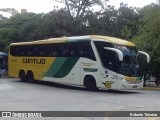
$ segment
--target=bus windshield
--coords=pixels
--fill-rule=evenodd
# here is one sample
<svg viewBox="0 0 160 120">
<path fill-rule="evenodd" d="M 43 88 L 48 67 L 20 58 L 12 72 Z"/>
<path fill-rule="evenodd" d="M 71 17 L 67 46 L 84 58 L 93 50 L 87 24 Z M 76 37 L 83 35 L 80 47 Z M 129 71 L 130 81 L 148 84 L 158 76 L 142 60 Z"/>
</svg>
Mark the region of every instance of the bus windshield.
<svg viewBox="0 0 160 120">
<path fill-rule="evenodd" d="M 138 51 L 136 47 L 137 46 L 129 46 L 116 44 L 112 44 L 107 42 L 102 42 L 96 41 L 94 42 L 96 46 L 100 56 L 102 63 L 104 67 L 120 74 L 133 77 L 137 77 L 140 76 L 140 71 L 138 66 L 137 57 Z M 119 50 L 123 53 L 123 61 L 119 61 L 117 54 L 113 51 L 107 50 L 103 47 L 108 47 L 115 48 Z"/>
<path fill-rule="evenodd" d="M 135 76 L 133 77 L 140 76 L 140 72 L 137 61 L 136 56 L 137 58 L 138 51 L 136 47 L 134 46 L 129 46 L 119 45 L 115 45 L 116 48 L 120 50 L 123 54 L 123 61 L 120 61 L 119 68 L 119 73 L 124 75 L 131 76 Z"/>
</svg>

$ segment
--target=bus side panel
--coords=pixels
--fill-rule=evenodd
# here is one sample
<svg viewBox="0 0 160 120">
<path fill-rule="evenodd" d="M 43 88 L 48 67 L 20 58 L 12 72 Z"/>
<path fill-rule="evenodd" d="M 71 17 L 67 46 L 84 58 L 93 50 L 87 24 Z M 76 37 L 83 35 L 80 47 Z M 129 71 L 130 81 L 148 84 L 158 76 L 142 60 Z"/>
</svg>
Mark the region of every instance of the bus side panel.
<svg viewBox="0 0 160 120">
<path fill-rule="evenodd" d="M 48 81 L 50 81 L 60 83 L 74 85 L 79 85 L 83 86 L 84 78 L 87 75 L 92 75 L 95 79 L 98 88 L 99 87 L 100 87 L 102 83 L 101 84 L 100 73 L 99 64 L 98 66 L 97 61 L 94 61 L 90 59 L 82 57 L 80 58 L 73 57 L 67 58 L 61 57 L 56 59 L 54 63 L 52 63 L 52 64 L 46 73 L 44 74 L 45 76 L 43 80 Z"/>
<path fill-rule="evenodd" d="M 117 73 L 114 72 L 108 69 L 104 68 L 102 68 L 101 71 L 101 77 L 102 87 L 100 88 L 107 89 L 112 89 L 116 90 L 117 88 Z"/>
<path fill-rule="evenodd" d="M 19 68 L 20 70 L 19 66 L 20 60 L 16 58 L 12 57 L 14 56 L 9 55 L 8 66 L 8 75 L 14 77 L 19 77 Z"/>
<path fill-rule="evenodd" d="M 100 71 L 100 67 L 98 63 L 96 62 L 98 61 L 94 61 L 86 58 L 82 58 L 80 62 L 81 74 L 81 83 L 79 84 L 84 85 L 84 80 L 85 76 L 89 75 L 90 76 L 94 77 L 94 78 L 96 82 L 97 87 L 101 87 L 101 81 L 100 74 L 101 76 Z"/>
<path fill-rule="evenodd" d="M 76 77 L 80 76 L 80 71 L 78 67 L 77 66 L 79 59 L 79 57 L 57 57 L 55 61 L 56 62 L 53 62 L 49 69 L 47 71 L 44 75 L 45 76 L 44 80 L 49 81 L 51 81 L 63 83 L 67 83 L 74 84 L 78 82 L 75 82 L 74 77 Z"/>
<path fill-rule="evenodd" d="M 19 72 L 20 70 L 24 70 L 27 75 L 28 70 L 29 71 L 32 71 L 34 75 L 34 78 L 37 80 L 42 80 L 44 76 L 44 75 L 51 65 L 55 60 L 55 57 L 14 57 L 10 55 L 9 58 L 9 66 L 8 64 L 9 72 L 9 76 L 18 77 L 19 77 Z"/>
</svg>

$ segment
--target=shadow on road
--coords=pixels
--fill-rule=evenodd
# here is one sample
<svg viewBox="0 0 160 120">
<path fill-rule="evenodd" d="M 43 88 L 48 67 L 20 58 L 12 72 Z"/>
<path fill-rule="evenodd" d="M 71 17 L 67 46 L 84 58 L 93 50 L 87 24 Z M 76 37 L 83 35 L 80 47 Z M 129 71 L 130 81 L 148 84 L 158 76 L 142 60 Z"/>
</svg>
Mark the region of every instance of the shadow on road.
<svg viewBox="0 0 160 120">
<path fill-rule="evenodd" d="M 104 93 L 102 92 L 107 93 L 122 94 L 134 94 L 141 93 L 139 90 L 138 92 L 133 90 L 132 92 L 132 90 L 126 91 L 111 90 L 105 90 L 99 89 L 90 91 L 82 87 L 79 87 L 67 85 L 57 83 L 45 81 L 33 81 L 35 82 L 31 82 L 28 84 L 37 84 L 41 85 L 54 87 L 58 88 L 62 88 L 66 89 L 75 90 L 87 91 L 92 92 L 99 92 Z M 29 82 L 21 82 L 20 80 L 16 80 L 11 82 L 20 82 L 26 84 L 24 83 L 28 83 Z"/>
</svg>

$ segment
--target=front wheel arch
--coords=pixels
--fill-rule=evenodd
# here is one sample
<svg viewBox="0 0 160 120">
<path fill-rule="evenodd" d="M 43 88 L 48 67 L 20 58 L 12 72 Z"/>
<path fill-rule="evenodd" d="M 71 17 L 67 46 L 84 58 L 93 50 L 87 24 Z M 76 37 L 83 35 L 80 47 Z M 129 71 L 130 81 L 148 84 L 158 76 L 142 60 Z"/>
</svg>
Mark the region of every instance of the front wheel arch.
<svg viewBox="0 0 160 120">
<path fill-rule="evenodd" d="M 97 84 L 95 78 L 91 75 L 87 75 L 84 77 L 84 81 L 83 84 L 87 90 L 97 90 L 98 88 L 97 89 Z"/>
</svg>

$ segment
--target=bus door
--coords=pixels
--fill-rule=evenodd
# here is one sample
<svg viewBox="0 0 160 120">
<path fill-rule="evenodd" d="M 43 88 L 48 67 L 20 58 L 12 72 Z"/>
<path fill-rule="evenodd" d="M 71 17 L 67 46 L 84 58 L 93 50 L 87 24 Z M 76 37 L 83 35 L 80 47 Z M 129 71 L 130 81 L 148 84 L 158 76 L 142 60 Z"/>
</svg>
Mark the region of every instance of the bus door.
<svg viewBox="0 0 160 120">
<path fill-rule="evenodd" d="M 107 89 L 116 89 L 117 87 L 117 79 L 118 63 L 118 58 L 117 54 L 113 51 L 108 50 L 104 49 L 103 52 L 103 54 L 101 54 L 101 58 L 103 66 L 104 66 L 103 70 L 100 71 L 104 72 L 102 74 L 102 79 L 101 77 L 102 82 L 105 86 Z"/>
</svg>

